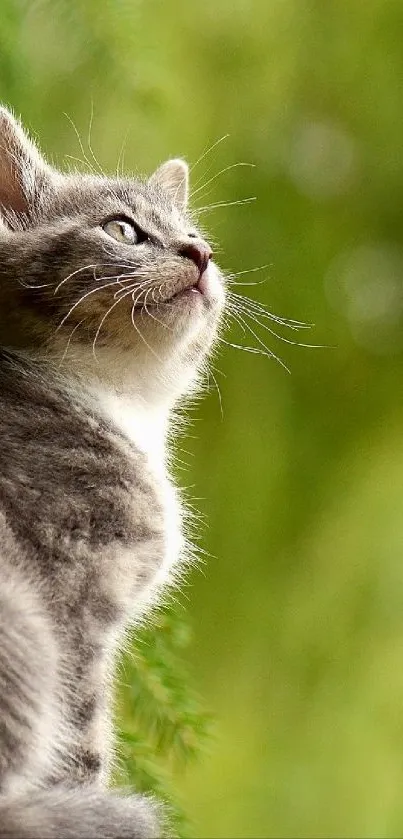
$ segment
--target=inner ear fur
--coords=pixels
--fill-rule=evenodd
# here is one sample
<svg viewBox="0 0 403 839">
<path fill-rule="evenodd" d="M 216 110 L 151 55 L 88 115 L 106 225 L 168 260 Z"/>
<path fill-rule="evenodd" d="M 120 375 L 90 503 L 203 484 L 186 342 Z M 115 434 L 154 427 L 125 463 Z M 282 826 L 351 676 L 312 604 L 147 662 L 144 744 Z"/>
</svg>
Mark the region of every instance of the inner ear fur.
<svg viewBox="0 0 403 839">
<path fill-rule="evenodd" d="M 29 215 L 34 208 L 39 194 L 47 181 L 51 180 L 51 170 L 34 143 L 23 128 L 21 124 L 6 107 L 0 107 L 0 209 L 4 214 L 11 213 Z"/>
<path fill-rule="evenodd" d="M 167 192 L 174 204 L 181 210 L 186 209 L 188 201 L 189 187 L 189 171 L 187 163 L 181 159 L 174 159 L 164 162 L 154 173 L 150 179 L 150 183 L 157 185 Z"/>
</svg>

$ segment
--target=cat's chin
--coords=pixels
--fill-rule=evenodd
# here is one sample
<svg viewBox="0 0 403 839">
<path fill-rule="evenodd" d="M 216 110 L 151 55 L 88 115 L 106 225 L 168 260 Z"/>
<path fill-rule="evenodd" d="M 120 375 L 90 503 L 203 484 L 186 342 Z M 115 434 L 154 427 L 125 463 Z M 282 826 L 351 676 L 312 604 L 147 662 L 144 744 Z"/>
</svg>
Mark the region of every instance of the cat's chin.
<svg viewBox="0 0 403 839">
<path fill-rule="evenodd" d="M 185 350 L 197 344 L 199 348 L 196 354 L 195 364 L 200 353 L 203 357 L 207 352 L 211 343 L 211 335 L 215 334 L 224 308 L 225 300 L 225 294 L 222 282 L 217 273 L 209 270 L 209 276 L 202 276 L 198 284 L 192 287 L 181 290 L 171 297 L 167 303 L 154 309 L 155 318 L 147 318 L 147 331 L 150 337 L 163 352 L 174 352 L 179 346 Z"/>
<path fill-rule="evenodd" d="M 208 267 L 193 284 L 177 291 L 169 298 L 165 301 L 171 310 L 171 316 L 180 316 L 184 309 L 191 315 L 206 312 L 209 310 L 221 311 L 224 305 L 225 294 L 220 273 L 214 264 L 210 263 Z"/>
</svg>

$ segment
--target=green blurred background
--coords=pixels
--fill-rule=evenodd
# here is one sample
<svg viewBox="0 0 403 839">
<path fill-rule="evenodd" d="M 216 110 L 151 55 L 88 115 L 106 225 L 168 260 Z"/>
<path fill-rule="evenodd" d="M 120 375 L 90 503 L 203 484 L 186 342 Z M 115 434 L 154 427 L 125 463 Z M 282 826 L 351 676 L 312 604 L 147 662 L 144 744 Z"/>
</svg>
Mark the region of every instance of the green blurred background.
<svg viewBox="0 0 403 839">
<path fill-rule="evenodd" d="M 200 4 L 176 0 L 0 1 L 0 97 L 17 110 L 59 164 L 67 154 L 82 156 L 75 134 L 63 112 L 70 114 L 85 142 L 93 107 L 92 146 L 103 167 L 114 170 L 124 141 L 126 169 L 149 171 L 166 157 L 184 155 L 193 165 L 208 147 L 229 133 L 191 172 L 197 187 L 224 168 L 243 161 L 256 166 L 232 168 L 195 196 L 195 206 L 256 196 L 256 202 L 212 210 L 201 217 L 220 245 L 219 261 L 225 271 L 241 271 L 268 264 L 270 268 L 238 279 L 267 279 L 263 285 L 234 289 L 261 300 L 275 313 L 315 323 L 308 339 L 331 348 L 307 349 L 282 344 L 260 329 L 259 334 L 290 368 L 291 376 L 276 362 L 223 346 L 216 363 L 224 417 L 214 388 L 193 413 L 194 422 L 183 445 L 188 468 L 178 475 L 209 524 L 201 529 L 200 542 L 212 555 L 202 569 L 193 571 L 179 600 L 187 608 L 194 638 L 186 654 L 191 678 L 215 717 L 214 736 L 201 759 L 175 776 L 175 786 L 197 837 L 403 836 L 403 406 L 401 392 L 403 337 L 403 3 L 398 0 L 203 0 Z M 257 345 L 234 327 L 227 340 Z"/>
</svg>

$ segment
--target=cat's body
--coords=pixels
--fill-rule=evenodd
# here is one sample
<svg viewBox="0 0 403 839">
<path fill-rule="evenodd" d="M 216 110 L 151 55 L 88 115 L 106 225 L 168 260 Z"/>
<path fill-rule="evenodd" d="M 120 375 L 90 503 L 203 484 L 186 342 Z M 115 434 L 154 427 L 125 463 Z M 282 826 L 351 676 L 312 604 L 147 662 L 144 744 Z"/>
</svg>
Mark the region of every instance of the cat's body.
<svg viewBox="0 0 403 839">
<path fill-rule="evenodd" d="M 24 587 L 29 579 L 41 623 L 49 621 L 57 656 L 57 689 L 62 698 L 63 714 L 59 700 L 53 713 L 47 711 L 49 743 L 44 736 L 40 746 L 32 755 L 35 784 L 48 781 L 36 764 L 45 761 L 51 777 L 81 780 L 104 773 L 105 752 L 102 735 L 107 671 L 111 669 L 111 658 L 127 621 L 139 615 L 157 576 L 175 560 L 169 553 L 167 533 L 174 529 L 179 549 L 179 516 L 172 520 L 173 501 L 167 511 L 166 486 L 145 452 L 131 440 L 112 418 L 103 417 L 95 400 L 85 399 L 62 388 L 47 374 L 45 382 L 30 366 L 3 356 L 0 363 L 1 408 L 0 433 L 3 448 L 0 454 L 0 480 L 2 507 L 0 531 L 2 544 L 16 542 L 10 562 L 9 550 L 1 550 L 0 579 L 5 582 L 14 575 L 17 601 L 19 579 Z M 8 783 L 19 788 L 30 769 L 26 754 Z M 46 634 L 40 629 L 37 644 L 41 660 L 46 661 Z M 44 708 L 54 701 L 51 691 L 45 691 Z M 63 740 L 59 757 L 54 753 L 58 738 Z M 23 412 L 27 400 L 30 411 Z"/>
<path fill-rule="evenodd" d="M 157 837 L 162 831 L 156 805 L 136 795 L 125 797 L 107 792 L 111 747 L 109 695 L 114 659 L 128 624 L 140 618 L 170 578 L 182 548 L 180 503 L 166 470 L 166 440 L 171 412 L 180 397 L 194 385 L 199 367 L 214 338 L 224 296 L 219 273 L 209 264 L 210 250 L 189 227 L 184 214 L 186 169 L 179 161 L 164 165 L 149 183 L 63 176 L 50 170 L 8 113 L 1 111 L 0 194 L 4 223 L 0 233 L 0 336 L 4 349 L 0 360 L 0 838 Z"/>
</svg>

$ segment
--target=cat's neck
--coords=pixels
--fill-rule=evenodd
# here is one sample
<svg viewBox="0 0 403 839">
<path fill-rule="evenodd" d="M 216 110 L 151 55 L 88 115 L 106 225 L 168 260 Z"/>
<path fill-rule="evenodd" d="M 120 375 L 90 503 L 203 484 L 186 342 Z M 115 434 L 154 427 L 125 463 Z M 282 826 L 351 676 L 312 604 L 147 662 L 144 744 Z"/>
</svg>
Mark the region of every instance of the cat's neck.
<svg viewBox="0 0 403 839">
<path fill-rule="evenodd" d="M 150 375 L 144 376 L 143 371 L 129 358 L 122 357 L 111 360 L 109 355 L 101 356 L 95 360 L 91 356 L 87 363 L 83 363 L 83 358 L 70 359 L 69 364 L 59 371 L 65 388 L 81 402 L 85 403 L 90 412 L 101 416 L 111 428 L 120 432 L 147 456 L 155 465 L 164 463 L 169 418 L 175 401 L 171 391 L 162 387 L 160 382 Z"/>
<path fill-rule="evenodd" d="M 92 400 L 95 410 L 100 413 L 113 428 L 117 429 L 122 433 L 138 448 L 145 453 L 151 462 L 155 465 L 163 464 L 165 460 L 167 432 L 168 428 L 169 412 L 167 405 L 155 404 L 149 404 L 134 393 L 125 394 L 103 383 L 94 381 L 86 383 L 86 396 Z"/>
<path fill-rule="evenodd" d="M 96 356 L 92 351 L 92 347 L 79 345 L 70 348 L 64 360 L 60 363 L 58 355 L 52 349 L 51 363 L 62 376 L 76 382 L 83 391 L 109 394 L 107 400 L 116 406 L 118 400 L 128 410 L 142 416 L 167 418 L 173 408 L 182 398 L 184 394 L 189 394 L 198 389 L 198 372 L 194 362 L 185 359 L 179 348 L 160 357 L 152 353 L 146 346 L 142 353 L 112 351 L 107 347 L 96 348 Z"/>
<path fill-rule="evenodd" d="M 84 405 L 90 414 L 101 416 L 111 428 L 120 432 L 145 454 L 155 466 L 164 464 L 166 457 L 166 443 L 171 415 L 181 393 L 185 389 L 180 377 L 160 377 L 131 357 L 122 355 L 113 357 L 109 352 L 99 352 L 95 360 L 93 355 L 79 351 L 69 355 L 64 364 L 57 363 L 54 357 L 35 356 L 30 354 L 20 353 L 20 357 L 25 357 L 31 369 L 41 370 L 45 377 L 56 382 L 78 403 Z M 190 375 L 186 385 L 189 389 Z"/>
</svg>

